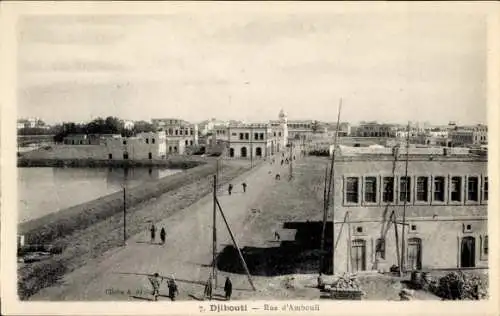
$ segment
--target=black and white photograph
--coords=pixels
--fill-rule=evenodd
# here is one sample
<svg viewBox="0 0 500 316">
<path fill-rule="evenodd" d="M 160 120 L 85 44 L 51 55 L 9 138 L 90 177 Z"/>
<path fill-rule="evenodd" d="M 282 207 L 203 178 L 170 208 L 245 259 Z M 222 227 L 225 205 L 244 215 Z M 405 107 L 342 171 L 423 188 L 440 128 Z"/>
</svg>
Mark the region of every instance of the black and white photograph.
<svg viewBox="0 0 500 316">
<path fill-rule="evenodd" d="M 261 2 L 207 2 L 105 3 L 72 3 L 72 10 L 56 10 L 70 4 L 33 2 L 47 9 L 20 11 L 11 20 L 9 55 L 9 92 L 2 99 L 2 249 L 2 275 L 15 280 L 8 288 L 19 304 L 64 302 L 93 303 L 138 303 L 137 313 L 191 303 L 193 314 L 244 312 L 342 312 L 336 303 L 411 301 L 455 305 L 464 301 L 491 307 L 497 302 L 497 223 L 490 221 L 498 206 L 498 161 L 488 162 L 498 158 L 498 104 L 492 86 L 493 37 L 500 35 L 492 27 L 494 3 L 409 3 Z M 5 12 L 14 12 L 17 2 L 4 3 Z"/>
</svg>

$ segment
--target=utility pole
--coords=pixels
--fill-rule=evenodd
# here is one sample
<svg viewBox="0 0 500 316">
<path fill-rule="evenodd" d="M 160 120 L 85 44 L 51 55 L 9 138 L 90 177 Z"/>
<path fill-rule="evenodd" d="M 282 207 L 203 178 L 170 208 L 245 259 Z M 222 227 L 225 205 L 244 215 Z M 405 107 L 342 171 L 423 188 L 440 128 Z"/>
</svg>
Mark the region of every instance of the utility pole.
<svg viewBox="0 0 500 316">
<path fill-rule="evenodd" d="M 254 292 L 256 289 L 253 283 L 248 267 L 246 263 L 232 231 L 230 228 L 229 223 L 228 223 L 221 206 L 220 205 L 217 198 L 215 200 L 216 202 L 222 217 L 225 223 L 231 238 L 233 242 L 234 247 L 236 248 L 241 261 L 247 275 L 248 280 Z"/>
<path fill-rule="evenodd" d="M 123 219 L 124 223 L 123 227 L 123 231 L 124 245 L 126 245 L 126 209 L 126 188 L 124 185 L 123 190 Z"/>
<path fill-rule="evenodd" d="M 216 223 L 216 217 L 217 199 L 216 195 L 217 189 L 217 175 L 214 175 L 213 188 L 213 248 L 213 255 L 212 272 L 212 276 L 214 280 L 214 286 L 216 289 L 217 285 L 216 267 L 217 253 L 217 244 Z"/>
<path fill-rule="evenodd" d="M 250 142 L 250 154 L 251 164 L 251 168 L 253 168 L 253 125 L 251 125 Z"/>
<path fill-rule="evenodd" d="M 406 207 L 407 201 L 410 195 L 409 194 L 411 190 L 411 185 L 408 178 L 408 172 L 409 150 L 410 128 L 410 122 L 408 122 L 407 134 L 406 143 L 406 151 L 405 174 L 405 197 L 403 207 L 403 214 L 402 237 L 402 242 L 401 255 L 400 276 L 406 269 L 404 268 L 405 262 L 405 234 L 406 226 L 405 228 L 406 214 Z"/>
<path fill-rule="evenodd" d="M 340 117 L 342 105 L 342 97 L 339 104 L 336 131 L 334 139 L 334 148 L 332 154 L 329 181 L 327 196 L 327 201 L 325 211 L 327 213 L 325 217 L 327 218 L 328 216 L 329 203 L 331 196 L 332 183 L 334 186 L 333 180 L 335 175 L 334 172 L 334 167 L 336 151 L 337 138 L 339 126 Z M 335 238 L 335 219 L 334 215 L 335 207 L 335 194 L 333 194 L 332 201 L 333 206 L 332 223 L 332 274 L 334 274 L 335 260 L 335 252 L 333 247 Z M 324 225 L 326 226 L 326 222 Z"/>
</svg>

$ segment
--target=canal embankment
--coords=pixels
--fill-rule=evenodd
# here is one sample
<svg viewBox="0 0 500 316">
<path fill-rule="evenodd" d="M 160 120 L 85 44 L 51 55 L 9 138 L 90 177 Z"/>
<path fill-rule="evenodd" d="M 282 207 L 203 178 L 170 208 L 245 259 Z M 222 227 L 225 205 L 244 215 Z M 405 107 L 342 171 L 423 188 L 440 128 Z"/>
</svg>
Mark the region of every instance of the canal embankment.
<svg viewBox="0 0 500 316">
<path fill-rule="evenodd" d="M 57 249 L 61 249 L 61 253 L 57 254 L 46 260 L 27 264 L 19 263 L 18 288 L 18 293 L 21 299 L 26 299 L 41 289 L 57 282 L 61 276 L 85 264 L 89 260 L 97 258 L 106 252 L 123 245 L 124 232 L 123 199 L 123 192 L 116 192 L 93 201 L 51 214 L 19 225 L 19 233 L 25 235 L 26 243 L 41 244 L 50 244 Z M 212 188 L 212 179 L 215 169 L 214 160 L 209 160 L 209 162 L 173 175 L 127 190 L 126 195 L 126 236 L 132 236 L 148 228 L 151 223 L 159 221 L 187 207 L 209 193 Z M 224 161 L 222 165 L 219 182 L 222 186 L 249 169 L 249 165 L 236 162 L 228 162 Z"/>
</svg>

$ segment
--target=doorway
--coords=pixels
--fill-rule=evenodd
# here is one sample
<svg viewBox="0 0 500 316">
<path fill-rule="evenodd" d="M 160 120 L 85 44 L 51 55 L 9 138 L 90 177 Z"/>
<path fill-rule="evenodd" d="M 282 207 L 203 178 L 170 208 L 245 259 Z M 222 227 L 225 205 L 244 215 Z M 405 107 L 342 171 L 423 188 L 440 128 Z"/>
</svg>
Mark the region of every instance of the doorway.
<svg viewBox="0 0 500 316">
<path fill-rule="evenodd" d="M 262 151 L 261 147 L 257 147 L 256 150 L 256 156 L 258 157 L 262 157 Z"/>
<path fill-rule="evenodd" d="M 360 271 L 365 271 L 366 269 L 366 242 L 365 240 L 357 239 L 352 242 L 351 260 L 351 264 L 353 272 Z"/>
<path fill-rule="evenodd" d="M 410 238 L 409 240 L 408 238 L 407 257 L 407 269 L 411 271 L 416 270 L 421 270 L 422 268 L 422 242 L 420 238 Z"/>
<path fill-rule="evenodd" d="M 128 152 L 124 152 L 123 155 L 123 159 L 125 160 L 129 159 L 129 157 Z"/>
<path fill-rule="evenodd" d="M 229 154 L 231 158 L 234 157 L 234 148 L 230 148 L 229 153 Z"/>
<path fill-rule="evenodd" d="M 462 238 L 461 247 L 461 267 L 475 267 L 475 238 L 470 236 L 467 236 Z"/>
<path fill-rule="evenodd" d="M 153 153 L 149 152 L 148 157 L 151 161 L 152 158 L 152 154 Z"/>
<path fill-rule="evenodd" d="M 242 147 L 241 150 L 241 155 L 239 155 L 243 158 L 246 158 L 247 156 L 247 149 L 246 147 Z"/>
</svg>

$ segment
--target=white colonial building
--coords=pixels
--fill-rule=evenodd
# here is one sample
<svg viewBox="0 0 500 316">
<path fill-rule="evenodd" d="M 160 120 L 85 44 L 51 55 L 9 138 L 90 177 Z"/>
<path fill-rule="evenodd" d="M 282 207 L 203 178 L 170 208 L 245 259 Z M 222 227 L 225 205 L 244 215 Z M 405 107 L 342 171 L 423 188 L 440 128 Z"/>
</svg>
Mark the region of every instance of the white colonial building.
<svg viewBox="0 0 500 316">
<path fill-rule="evenodd" d="M 167 153 L 166 149 L 167 141 L 165 131 L 160 131 L 158 132 L 140 133 L 133 137 L 123 138 L 109 138 L 105 140 L 105 144 L 107 153 L 107 159 L 114 160 L 129 160 L 160 159 L 164 159 Z"/>
</svg>

